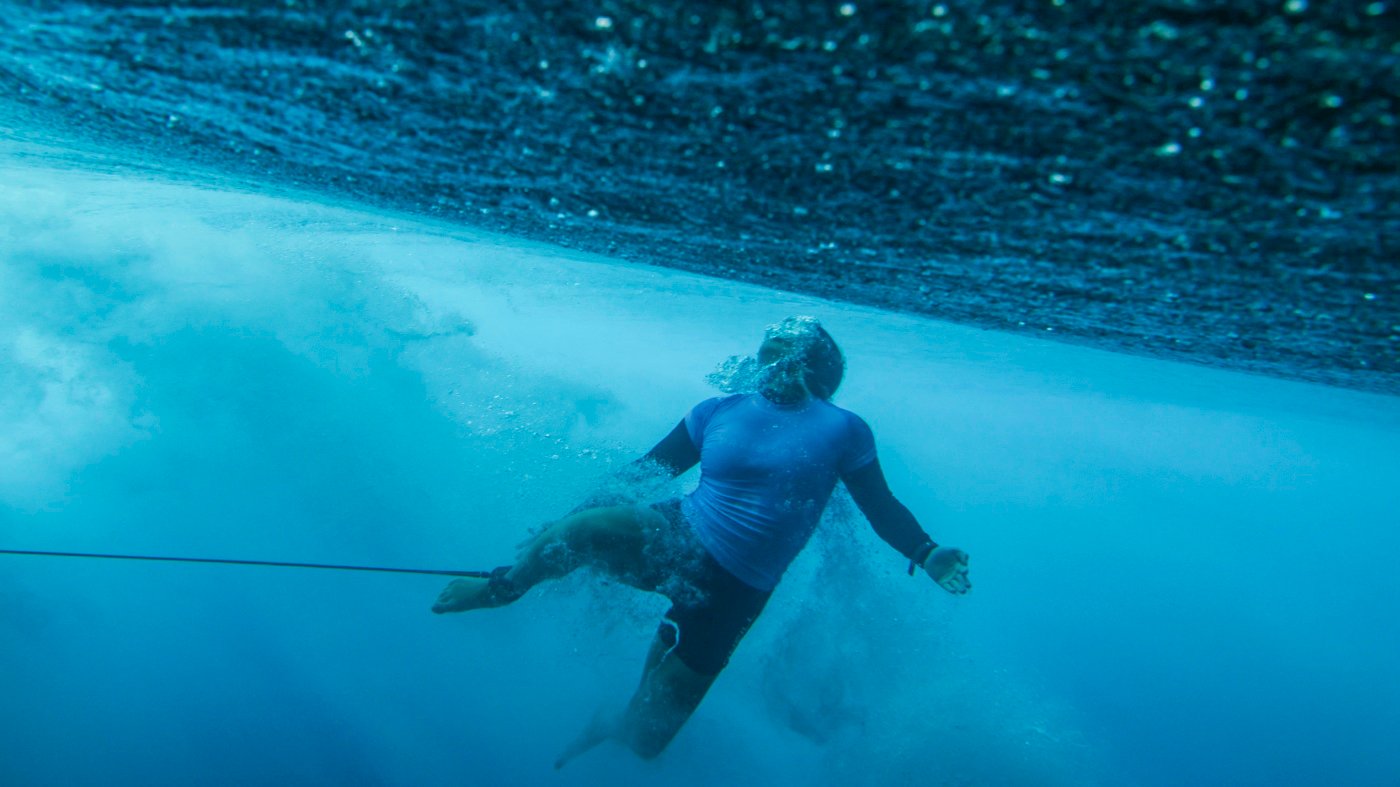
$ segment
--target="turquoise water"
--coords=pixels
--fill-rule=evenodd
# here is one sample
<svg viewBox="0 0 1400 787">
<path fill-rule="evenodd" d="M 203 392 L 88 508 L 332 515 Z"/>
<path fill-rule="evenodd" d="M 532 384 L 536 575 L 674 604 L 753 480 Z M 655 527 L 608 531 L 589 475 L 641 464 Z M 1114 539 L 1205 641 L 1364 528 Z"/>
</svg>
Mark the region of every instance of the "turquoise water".
<svg viewBox="0 0 1400 787">
<path fill-rule="evenodd" d="M 752 351 L 765 325 L 791 313 L 819 314 L 851 358 L 840 402 L 871 422 L 893 487 L 935 537 L 971 552 L 974 593 L 957 599 L 914 577 L 841 499 L 689 726 L 661 758 L 647 764 L 608 744 L 555 774 L 552 759 L 598 709 L 630 695 L 663 601 L 581 575 L 538 589 L 514 607 L 448 618 L 429 614 L 438 578 L 0 556 L 0 782 L 7 784 L 952 784 L 956 785 L 1395 784 L 1400 776 L 1392 732 L 1400 725 L 1400 584 L 1395 580 L 1398 400 L 1053 344 L 597 258 L 298 195 L 253 194 L 219 182 L 179 182 L 66 151 L 9 145 L 0 160 L 0 540 L 3 547 L 484 569 L 505 561 L 527 528 L 565 513 L 611 470 L 644 451 L 710 390 L 703 379 L 725 357 Z"/>
</svg>

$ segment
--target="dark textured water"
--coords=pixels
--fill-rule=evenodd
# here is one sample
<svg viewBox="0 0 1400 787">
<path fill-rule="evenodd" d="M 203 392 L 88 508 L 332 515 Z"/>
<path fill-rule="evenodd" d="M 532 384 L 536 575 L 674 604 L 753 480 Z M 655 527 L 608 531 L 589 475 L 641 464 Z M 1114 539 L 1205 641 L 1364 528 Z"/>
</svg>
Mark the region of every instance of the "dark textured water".
<svg viewBox="0 0 1400 787">
<path fill-rule="evenodd" d="M 301 187 L 617 256 L 1012 331 L 1036 332 L 1106 347 L 1394 393 L 1400 383 L 1400 3 L 1050 0 L 1039 2 L 762 3 L 642 2 L 306 2 L 0 2 L 0 127 L 8 136 L 61 137 L 98 145 L 129 161 Z"/>
</svg>

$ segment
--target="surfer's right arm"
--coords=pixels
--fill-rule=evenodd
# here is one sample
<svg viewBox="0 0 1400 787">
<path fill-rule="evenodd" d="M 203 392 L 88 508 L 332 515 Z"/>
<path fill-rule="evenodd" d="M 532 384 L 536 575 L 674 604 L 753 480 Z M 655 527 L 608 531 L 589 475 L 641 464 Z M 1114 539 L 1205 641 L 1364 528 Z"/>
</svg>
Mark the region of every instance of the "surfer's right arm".
<svg viewBox="0 0 1400 787">
<path fill-rule="evenodd" d="M 646 465 L 661 468 L 673 479 L 696 465 L 700 459 L 700 452 L 692 441 L 683 418 L 670 433 L 659 442 L 645 455 L 634 464 Z"/>
<path fill-rule="evenodd" d="M 640 458 L 628 464 L 615 474 L 601 487 L 570 513 L 596 507 L 631 504 L 640 490 L 679 476 L 699 463 L 700 455 L 690 437 L 684 419 L 676 427 Z"/>
</svg>

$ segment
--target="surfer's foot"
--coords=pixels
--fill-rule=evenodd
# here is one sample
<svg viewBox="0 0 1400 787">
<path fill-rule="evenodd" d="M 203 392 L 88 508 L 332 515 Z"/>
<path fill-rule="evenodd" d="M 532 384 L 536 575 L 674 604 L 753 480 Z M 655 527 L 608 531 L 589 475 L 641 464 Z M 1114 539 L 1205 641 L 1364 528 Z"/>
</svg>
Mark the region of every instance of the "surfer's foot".
<svg viewBox="0 0 1400 787">
<path fill-rule="evenodd" d="M 586 728 L 559 756 L 553 765 L 556 770 L 561 769 L 575 758 L 589 751 L 604 741 L 616 736 L 620 727 L 620 715 L 600 709 Z"/>
<path fill-rule="evenodd" d="M 432 611 L 437 614 L 503 606 L 516 600 L 524 593 L 506 577 L 510 567 L 501 567 L 494 570 L 489 578 L 472 577 L 455 579 L 444 588 L 433 606 Z"/>
</svg>

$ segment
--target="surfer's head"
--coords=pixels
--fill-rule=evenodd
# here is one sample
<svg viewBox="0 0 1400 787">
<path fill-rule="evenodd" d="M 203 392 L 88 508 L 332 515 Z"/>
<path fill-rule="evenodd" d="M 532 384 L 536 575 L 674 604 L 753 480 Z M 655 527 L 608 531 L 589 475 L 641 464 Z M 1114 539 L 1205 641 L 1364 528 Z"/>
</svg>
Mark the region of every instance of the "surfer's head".
<svg viewBox="0 0 1400 787">
<path fill-rule="evenodd" d="M 844 372 L 844 359 L 837 345 L 815 317 L 795 316 L 769 326 L 765 332 L 765 338 L 756 355 L 730 357 L 714 372 L 706 377 L 709 382 L 725 392 L 740 393 L 759 392 L 770 401 L 787 404 L 797 403 L 810 396 L 827 401 L 841 384 Z"/>
<path fill-rule="evenodd" d="M 841 383 L 844 373 L 844 359 L 836 343 L 815 317 L 795 315 L 768 327 L 758 353 L 758 361 L 765 370 L 760 390 L 767 398 L 781 402 L 792 402 L 808 394 L 823 400 L 829 400 Z"/>
</svg>

